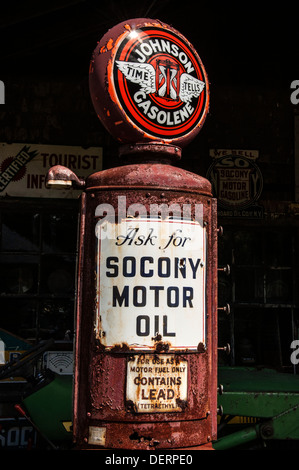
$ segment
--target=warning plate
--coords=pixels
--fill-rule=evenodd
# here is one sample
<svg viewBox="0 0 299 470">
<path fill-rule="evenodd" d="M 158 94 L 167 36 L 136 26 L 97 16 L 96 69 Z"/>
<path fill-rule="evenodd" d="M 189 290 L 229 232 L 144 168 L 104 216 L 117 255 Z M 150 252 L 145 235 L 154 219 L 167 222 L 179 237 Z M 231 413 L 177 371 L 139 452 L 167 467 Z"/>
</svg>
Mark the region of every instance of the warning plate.
<svg viewBox="0 0 299 470">
<path fill-rule="evenodd" d="M 126 394 L 127 404 L 137 413 L 174 412 L 181 412 L 185 409 L 187 401 L 187 361 L 179 358 L 174 355 L 137 355 L 128 359 L 127 366 L 127 381 Z"/>
</svg>

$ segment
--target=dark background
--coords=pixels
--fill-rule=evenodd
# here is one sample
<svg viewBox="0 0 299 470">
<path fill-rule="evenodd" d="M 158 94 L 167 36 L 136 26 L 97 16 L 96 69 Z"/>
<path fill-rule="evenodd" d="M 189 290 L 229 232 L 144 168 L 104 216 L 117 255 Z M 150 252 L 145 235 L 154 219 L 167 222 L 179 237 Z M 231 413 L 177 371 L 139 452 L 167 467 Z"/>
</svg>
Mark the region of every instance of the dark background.
<svg viewBox="0 0 299 470">
<path fill-rule="evenodd" d="M 157 18 L 170 24 L 187 37 L 197 50 L 207 68 L 212 84 L 224 83 L 233 84 L 239 83 L 256 84 L 262 82 L 268 86 L 288 84 L 290 80 L 294 80 L 298 67 L 298 18 L 295 2 L 213 2 L 204 1 L 200 2 L 172 0 L 109 0 L 105 1 L 79 0 L 44 0 L 43 2 L 31 1 L 24 2 L 13 0 L 1 5 L 1 73 L 6 75 L 15 74 L 57 76 L 86 75 L 91 53 L 97 42 L 107 30 L 119 22 L 132 18 L 144 17 Z"/>
<path fill-rule="evenodd" d="M 231 275 L 227 277 L 223 272 L 218 275 L 218 305 L 231 304 L 231 314 L 218 310 L 218 347 L 231 346 L 230 356 L 220 349 L 218 353 L 218 365 L 266 367 L 293 374 L 299 372 L 299 366 L 291 362 L 291 342 L 299 337 L 299 201 L 295 199 L 295 159 L 296 137 L 294 127 L 299 107 L 291 102 L 291 83 L 299 78 L 299 17 L 296 2 L 237 1 L 153 0 L 5 0 L 0 7 L 0 79 L 5 85 L 5 104 L 0 104 L 0 143 L 19 143 L 103 148 L 103 168 L 119 165 L 118 145 L 109 135 L 97 117 L 91 102 L 88 83 L 89 62 L 97 43 L 108 30 L 118 23 L 129 19 L 146 17 L 170 24 L 187 38 L 197 51 L 206 69 L 210 84 L 210 110 L 202 129 L 193 141 L 185 148 L 179 166 L 205 177 L 211 165 L 210 149 L 258 150 L 259 156 L 256 162 L 262 174 L 263 190 L 257 203 L 264 213 L 262 218 L 218 216 L 218 224 L 224 226 L 224 235 L 218 239 L 218 266 L 231 265 Z M 0 196 L 0 330 L 4 329 L 31 344 L 50 337 L 60 342 L 54 347 L 72 351 L 76 296 L 77 226 L 79 200 L 15 197 Z M 14 404 L 21 401 L 14 383 L 8 393 L 3 382 L 0 386 L 0 428 L 3 439 L 6 426 L 16 426 L 15 421 L 6 424 L 1 418 L 16 415 Z"/>
<path fill-rule="evenodd" d="M 256 363 L 293 369 L 289 359 L 291 340 L 298 337 L 299 325 L 298 293 L 299 263 L 299 205 L 295 198 L 295 139 L 294 124 L 298 107 L 291 102 L 291 83 L 299 78 L 298 13 L 294 2 L 196 2 L 188 0 L 126 0 L 112 1 L 70 0 L 18 1 L 12 0 L 1 5 L 0 18 L 0 78 L 5 84 L 5 104 L 0 106 L 0 142 L 78 146 L 83 147 L 98 146 L 103 148 L 104 169 L 119 164 L 117 143 L 110 137 L 98 119 L 91 103 L 88 84 L 88 71 L 92 52 L 104 34 L 117 23 L 133 18 L 147 17 L 164 21 L 185 35 L 197 51 L 206 69 L 210 83 L 210 110 L 204 125 L 197 137 L 184 150 L 179 166 L 205 177 L 212 162 L 209 149 L 230 149 L 259 150 L 257 164 L 263 176 L 263 190 L 258 203 L 264 210 L 264 217 L 259 220 L 219 218 L 219 224 L 224 226 L 224 238 L 219 243 L 219 263 L 232 265 L 232 276 L 228 279 L 219 279 L 219 306 L 223 301 L 231 302 L 232 308 L 230 319 L 219 316 L 219 346 L 231 342 L 232 353 L 228 362 L 236 364 L 242 348 L 236 344 L 246 334 L 255 347 Z M 12 206 L 17 214 L 26 204 L 1 198 L 4 226 Z M 42 201 L 31 201 L 33 211 L 39 211 L 43 220 L 49 221 L 43 207 L 39 210 L 35 205 Z M 65 206 L 52 201 L 53 207 L 65 212 Z M 41 308 L 48 320 L 50 307 Z M 269 295 L 273 292 L 272 285 L 276 286 L 274 301 Z M 3 317 L 8 318 L 7 309 L 2 307 Z M 68 314 L 72 321 L 72 310 L 68 305 Z M 15 224 L 18 220 L 23 228 L 20 218 L 12 217 Z M 1 318 L 0 326 L 6 326 Z"/>
<path fill-rule="evenodd" d="M 1 125 L 0 138 L 2 142 L 29 142 L 87 146 L 92 145 L 104 145 L 105 165 L 109 151 L 109 166 L 118 163 L 110 158 L 116 153 L 115 146 L 96 117 L 90 100 L 88 86 L 88 72 L 91 55 L 97 43 L 106 32 L 117 23 L 135 17 L 157 18 L 170 24 L 187 37 L 199 54 L 207 71 L 210 84 L 211 101 L 209 115 L 200 134 L 190 146 L 184 150 L 182 163 L 187 169 L 204 174 L 209 166 L 208 148 L 233 148 L 260 149 L 262 165 L 271 162 L 284 166 L 277 171 L 284 179 L 278 183 L 283 193 L 288 192 L 289 178 L 293 179 L 293 118 L 295 107 L 290 101 L 290 83 L 299 78 L 298 65 L 298 18 L 296 8 L 292 2 L 202 2 L 170 0 L 150 0 L 144 1 L 128 0 L 86 1 L 58 0 L 30 1 L 24 2 L 12 0 L 1 6 L 0 25 L 0 79 L 4 81 L 6 88 L 6 104 L 0 108 Z M 287 161 L 291 171 L 284 176 Z M 284 199 L 292 194 L 281 194 Z"/>
</svg>

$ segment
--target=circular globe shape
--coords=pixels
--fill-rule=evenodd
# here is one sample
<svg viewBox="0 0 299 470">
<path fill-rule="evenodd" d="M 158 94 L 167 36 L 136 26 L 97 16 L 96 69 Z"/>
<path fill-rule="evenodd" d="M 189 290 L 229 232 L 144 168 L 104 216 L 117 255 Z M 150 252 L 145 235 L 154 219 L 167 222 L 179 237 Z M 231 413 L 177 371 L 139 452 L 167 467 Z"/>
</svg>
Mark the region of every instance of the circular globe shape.
<svg viewBox="0 0 299 470">
<path fill-rule="evenodd" d="M 193 47 L 184 36 L 170 26 L 157 20 L 140 18 L 129 20 L 116 25 L 104 35 L 94 51 L 90 65 L 89 82 L 91 97 L 97 115 L 111 135 L 123 144 L 153 142 L 176 145 L 183 147 L 195 137 L 204 123 L 209 107 L 209 87 L 207 75 L 201 60 Z"/>
</svg>

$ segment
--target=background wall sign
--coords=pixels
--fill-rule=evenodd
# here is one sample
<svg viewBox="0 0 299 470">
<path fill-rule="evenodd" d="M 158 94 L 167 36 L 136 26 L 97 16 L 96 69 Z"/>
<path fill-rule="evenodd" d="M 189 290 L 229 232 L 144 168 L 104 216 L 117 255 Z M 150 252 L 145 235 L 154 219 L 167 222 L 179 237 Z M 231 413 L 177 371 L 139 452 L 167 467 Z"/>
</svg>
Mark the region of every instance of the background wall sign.
<svg viewBox="0 0 299 470">
<path fill-rule="evenodd" d="M 45 186 L 46 173 L 51 166 L 60 165 L 66 166 L 74 171 L 79 178 L 85 178 L 91 174 L 102 169 L 102 148 L 96 147 L 85 148 L 74 146 L 44 145 L 36 144 L 12 143 L 14 144 L 0 143 L 0 197 L 7 196 L 32 197 L 55 198 L 76 198 L 82 192 L 77 190 L 53 190 L 49 191 Z"/>
<path fill-rule="evenodd" d="M 263 217 L 263 208 L 256 204 L 261 194 L 263 186 L 263 181 L 262 174 L 255 161 L 259 155 L 257 150 L 242 150 L 212 149 L 209 154 L 213 159 L 213 163 L 209 168 L 207 174 L 207 178 L 211 181 L 214 193 L 218 200 L 218 216 L 261 218 Z"/>
</svg>

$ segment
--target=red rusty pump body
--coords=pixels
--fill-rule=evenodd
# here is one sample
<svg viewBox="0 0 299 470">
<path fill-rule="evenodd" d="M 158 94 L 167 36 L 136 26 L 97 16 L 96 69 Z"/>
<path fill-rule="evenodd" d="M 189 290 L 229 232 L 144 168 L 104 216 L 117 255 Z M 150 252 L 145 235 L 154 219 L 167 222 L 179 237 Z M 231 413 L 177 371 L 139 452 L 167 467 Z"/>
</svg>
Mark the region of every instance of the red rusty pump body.
<svg viewBox="0 0 299 470">
<path fill-rule="evenodd" d="M 122 449 L 146 449 L 211 448 L 212 441 L 216 439 L 217 413 L 217 253 L 216 200 L 212 197 L 211 184 L 205 178 L 174 166 L 172 161 L 180 157 L 181 149 L 201 128 L 207 112 L 209 99 L 206 75 L 199 57 L 185 38 L 167 25 L 158 21 L 138 19 L 121 23 L 106 34 L 95 50 L 90 69 L 90 88 L 95 109 L 105 126 L 123 145 L 120 150 L 124 159 L 121 166 L 101 171 L 88 177 L 82 195 L 78 273 L 73 426 L 74 440 L 77 448 Z"/>
<path fill-rule="evenodd" d="M 193 447 L 206 445 L 216 438 L 217 398 L 217 249 L 216 202 L 212 197 L 210 183 L 199 176 L 167 164 L 153 163 L 127 165 L 99 172 L 88 178 L 82 201 L 82 210 L 79 271 L 75 389 L 74 412 L 74 434 L 76 445 L 84 448 L 98 444 L 104 448 L 145 449 L 159 449 Z M 136 351 L 133 346 L 125 342 L 113 345 L 107 351 L 95 333 L 96 288 L 96 263 L 97 243 L 95 231 L 98 220 L 95 216 L 99 204 L 109 204 L 117 210 L 120 196 L 126 198 L 126 212 L 133 203 L 142 204 L 150 214 L 150 205 L 190 204 L 193 219 L 196 204 L 202 206 L 203 228 L 206 242 L 205 321 L 205 344 L 199 343 L 196 350 L 171 350 L 171 337 L 157 337 L 150 351 Z M 176 364 L 186 367 L 187 394 L 181 402 L 181 408 L 174 412 L 154 409 L 146 413 L 136 411 L 136 404 L 128 399 L 126 391 L 130 361 L 134 364 L 134 357 L 141 358 L 149 356 L 167 359 L 173 356 Z M 163 366 L 157 361 L 157 371 L 153 376 L 153 384 L 144 395 L 144 400 L 157 405 L 156 395 L 149 398 L 150 390 L 164 390 L 162 397 L 166 403 L 164 392 L 172 387 L 161 385 L 163 377 L 171 377 L 172 363 L 169 367 L 164 360 Z M 184 311 L 182 307 L 176 315 L 180 318 L 180 328 L 184 329 Z M 164 313 L 162 306 L 150 312 L 151 317 Z M 139 307 L 140 314 L 148 313 L 148 307 Z M 124 307 L 130 316 L 130 306 Z M 143 248 L 136 245 L 136 251 Z M 138 307 L 133 309 L 134 316 Z M 196 316 L 194 311 L 194 326 Z"/>
</svg>

